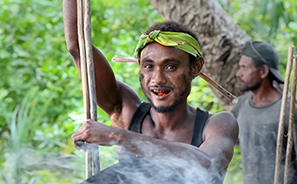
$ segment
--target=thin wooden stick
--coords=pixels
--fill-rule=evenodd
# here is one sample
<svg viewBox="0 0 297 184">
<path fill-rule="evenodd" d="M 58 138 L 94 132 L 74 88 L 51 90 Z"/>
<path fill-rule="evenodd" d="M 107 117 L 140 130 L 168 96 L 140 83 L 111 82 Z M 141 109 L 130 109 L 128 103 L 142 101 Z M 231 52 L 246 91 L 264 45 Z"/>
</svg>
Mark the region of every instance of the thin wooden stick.
<svg viewBox="0 0 297 184">
<path fill-rule="evenodd" d="M 234 104 L 236 104 L 238 101 L 237 97 L 228 91 L 224 88 L 209 77 L 204 73 L 202 72 L 200 72 L 199 76 L 209 83 L 212 87 L 216 88 L 219 92 L 231 102 Z"/>
<path fill-rule="evenodd" d="M 276 156 L 276 160 L 274 180 L 274 184 L 279 184 L 279 173 L 281 161 L 283 141 L 284 131 L 285 116 L 286 108 L 288 93 L 289 86 L 290 76 L 292 65 L 293 54 L 294 46 L 290 45 L 288 51 L 288 57 L 286 71 L 286 75 L 284 85 L 282 100 L 280 115 L 279 121 L 278 134 L 277 141 Z"/>
<path fill-rule="evenodd" d="M 90 6 L 90 0 L 81 1 L 83 0 L 77 0 L 78 18 L 78 25 L 79 43 L 81 55 L 81 66 L 82 72 L 81 70 L 83 89 L 84 103 L 85 119 L 92 119 L 97 121 L 97 109 L 95 85 L 94 75 L 93 56 L 92 50 L 91 31 L 91 23 L 90 19 L 91 15 Z M 94 174 L 100 171 L 99 153 L 98 146 L 92 144 L 86 143 L 86 178 L 92 177 L 92 160 L 94 163 Z"/>
<path fill-rule="evenodd" d="M 96 92 L 95 79 L 94 68 L 93 55 L 93 51 L 91 33 L 91 7 L 90 0 L 84 0 L 84 34 L 86 50 L 87 69 L 88 79 L 88 84 L 89 90 L 90 96 L 89 94 L 90 100 L 90 116 L 92 120 L 97 121 L 97 109 Z M 93 145 L 92 147 L 93 151 L 93 156 L 92 154 L 93 160 L 94 170 L 94 174 L 100 171 L 99 153 L 98 146 L 94 144 Z"/>
<path fill-rule="evenodd" d="M 81 75 L 82 81 L 83 93 L 84 109 L 85 119 L 89 119 L 90 117 L 90 101 L 88 85 L 87 76 L 86 52 L 85 48 L 84 33 L 83 29 L 84 25 L 84 16 L 83 1 L 81 0 L 77 0 L 77 26 L 78 30 L 79 46 L 80 50 L 81 70 Z M 86 144 L 86 161 L 85 159 L 86 165 L 86 178 L 88 178 L 92 176 L 92 150 L 88 144 L 87 142 Z"/>
<path fill-rule="evenodd" d="M 286 151 L 285 169 L 284 178 L 284 184 L 288 184 L 289 182 L 289 175 L 290 169 L 291 157 L 293 142 L 293 134 L 294 116 L 295 109 L 296 93 L 296 89 L 297 71 L 297 56 L 294 56 L 293 59 L 293 69 L 292 80 L 291 93 L 290 112 L 289 122 L 288 133 L 288 141 Z"/>
<path fill-rule="evenodd" d="M 90 117 L 90 113 L 89 108 L 90 104 L 89 97 L 88 83 L 87 78 L 87 72 L 86 57 L 85 52 L 86 54 L 85 48 L 83 26 L 83 17 L 82 0 L 77 0 L 77 5 L 78 31 L 79 45 L 80 51 L 81 69 L 81 74 L 83 91 L 84 109 L 85 119 L 91 118 Z"/>
</svg>

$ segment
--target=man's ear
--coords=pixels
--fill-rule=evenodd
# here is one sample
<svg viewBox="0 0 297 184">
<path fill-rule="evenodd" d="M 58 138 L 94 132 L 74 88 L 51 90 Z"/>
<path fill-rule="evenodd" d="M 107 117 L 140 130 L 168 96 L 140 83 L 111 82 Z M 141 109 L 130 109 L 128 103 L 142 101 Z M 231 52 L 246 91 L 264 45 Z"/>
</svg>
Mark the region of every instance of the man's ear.
<svg viewBox="0 0 297 184">
<path fill-rule="evenodd" d="M 263 79 L 268 76 L 269 72 L 269 67 L 267 65 L 263 65 L 263 68 L 261 68 L 261 78 L 263 78 Z"/>
<path fill-rule="evenodd" d="M 203 57 L 198 57 L 197 59 L 196 57 L 195 63 L 194 61 L 191 65 L 191 72 L 193 76 L 193 77 L 197 77 L 199 75 L 204 64 L 204 60 Z"/>
</svg>

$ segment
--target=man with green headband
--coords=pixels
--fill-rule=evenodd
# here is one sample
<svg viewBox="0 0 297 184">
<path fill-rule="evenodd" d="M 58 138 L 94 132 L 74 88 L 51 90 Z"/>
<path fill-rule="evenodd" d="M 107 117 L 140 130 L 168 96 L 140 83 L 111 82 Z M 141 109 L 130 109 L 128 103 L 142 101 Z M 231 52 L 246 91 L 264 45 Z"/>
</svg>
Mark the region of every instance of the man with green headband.
<svg viewBox="0 0 297 184">
<path fill-rule="evenodd" d="M 97 99 L 98 106 L 104 110 L 110 117 L 112 122 L 112 127 L 88 119 L 76 133 L 72 135 L 75 147 L 79 149 L 76 144 L 79 140 L 105 146 L 116 145 L 120 148 L 119 155 L 120 162 L 100 172 L 82 183 L 187 183 L 223 183 L 224 176 L 229 163 L 233 155 L 233 149 L 238 137 L 238 125 L 233 115 L 227 112 L 212 114 L 198 108 L 193 107 L 186 102 L 191 89 L 191 81 L 199 75 L 204 62 L 196 36 L 183 26 L 174 22 L 164 22 L 156 24 L 150 28 L 140 38 L 135 52 L 140 68 L 140 82 L 143 91 L 150 103 L 142 102 L 134 89 L 115 78 L 114 74 L 108 62 L 101 52 L 93 45 L 93 49 Z M 77 30 L 76 11 L 76 0 L 63 0 L 63 11 L 66 43 L 68 49 L 71 54 L 78 71 L 80 71 L 80 62 Z"/>
</svg>

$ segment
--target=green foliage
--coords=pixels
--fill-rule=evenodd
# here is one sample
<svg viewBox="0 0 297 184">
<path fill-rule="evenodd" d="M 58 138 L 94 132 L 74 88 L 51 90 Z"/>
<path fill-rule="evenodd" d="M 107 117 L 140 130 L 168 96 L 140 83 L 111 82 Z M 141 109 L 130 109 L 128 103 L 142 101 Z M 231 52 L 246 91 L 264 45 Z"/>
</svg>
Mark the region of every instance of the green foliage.
<svg viewBox="0 0 297 184">
<path fill-rule="evenodd" d="M 73 147 L 71 136 L 80 126 L 83 121 L 81 82 L 78 73 L 66 48 L 62 17 L 62 0 L 1 0 L 0 5 L 1 9 L 0 18 L 0 134 L 0 182 L 7 183 L 78 183 L 84 179 L 84 153 L 76 151 Z M 114 55 L 133 58 L 134 49 L 141 32 L 154 23 L 162 21 L 161 17 L 147 1 L 139 0 L 92 0 L 92 30 L 93 42 L 105 55 L 109 62 Z M 292 42 L 297 43 L 296 4 L 293 0 L 280 1 L 274 0 L 242 1 L 219 0 L 235 22 L 251 36 L 255 39 L 269 41 L 275 45 L 282 58 L 286 58 L 288 44 Z M 188 100 L 190 104 L 209 110 L 214 113 L 223 109 L 211 91 L 208 84 L 203 80 L 196 78 L 193 82 L 192 90 Z M 132 86 L 138 93 L 143 101 L 147 101 L 140 89 L 138 76 L 139 70 L 137 63 L 110 63 L 115 73 L 116 78 Z M 230 164 L 229 171 L 226 177 L 229 183 L 237 183 L 241 181 L 240 153 L 236 147 L 233 160 Z M 108 148 L 100 147 L 101 167 L 105 168 L 117 161 L 116 147 Z M 110 125 L 110 119 L 103 110 L 98 109 L 98 120 Z M 282 65 L 283 72 L 286 65 Z"/>
<path fill-rule="evenodd" d="M 225 177 L 224 183 L 229 184 L 243 184 L 242 171 L 241 157 L 240 150 L 239 146 L 235 146 L 234 149 L 234 154 L 232 159 L 228 167 L 228 171 Z"/>
<path fill-rule="evenodd" d="M 50 95 L 52 100 L 46 113 L 48 116 L 41 117 L 44 122 L 54 124 L 57 120 L 64 121 L 73 108 L 77 108 L 81 103 L 76 100 L 80 98 L 80 89 L 77 87 L 80 82 L 75 69 L 65 47 L 63 31 L 61 4 L 58 0 L 49 2 L 47 1 L 22 1 L 13 0 L 9 1 L 1 1 L 0 5 L 2 8 L 0 27 L 0 59 L 1 57 L 0 67 L 2 68 L 0 78 L 0 91 L 2 95 L 3 101 L 6 105 L 8 110 L 11 111 L 18 104 L 22 101 L 27 91 L 31 88 L 36 88 L 40 89 L 39 93 L 43 98 L 39 99 L 39 103 L 45 103 Z M 8 128 L 3 124 L 3 115 L 0 115 L 0 123 L 2 131 Z"/>
<path fill-rule="evenodd" d="M 198 107 L 211 112 L 211 113 L 215 113 L 220 112 L 224 110 L 223 108 L 218 101 L 216 97 L 209 86 L 209 85 L 206 81 L 199 77 L 196 77 L 192 82 L 192 87 L 191 92 L 188 98 L 188 102 L 195 107 Z"/>
<path fill-rule="evenodd" d="M 19 106 L 18 106 L 10 113 L 6 108 L 4 103 L 0 103 L 1 110 L 4 114 L 8 129 L 2 134 L 1 138 L 3 146 L 0 150 L 1 159 L 1 168 L 0 180 L 5 183 L 19 184 L 24 183 L 35 183 L 41 180 L 44 180 L 44 173 L 52 172 L 56 172 L 56 175 L 62 175 L 65 171 L 79 173 L 82 171 L 74 164 L 74 161 L 79 162 L 78 157 L 74 155 L 67 155 L 57 152 L 49 152 L 49 146 L 45 149 L 40 146 L 44 144 L 58 146 L 65 149 L 69 149 L 69 147 L 58 141 L 53 140 L 49 141 L 45 139 L 41 140 L 38 140 L 38 144 L 33 144 L 36 140 L 36 131 L 38 131 L 41 120 L 45 113 L 51 101 L 51 97 L 47 98 L 44 104 L 40 105 L 39 101 L 41 100 L 39 96 L 35 96 L 39 92 L 35 88 L 31 88 L 28 92 Z M 80 179 L 76 175 L 72 177 L 72 181 Z"/>
</svg>

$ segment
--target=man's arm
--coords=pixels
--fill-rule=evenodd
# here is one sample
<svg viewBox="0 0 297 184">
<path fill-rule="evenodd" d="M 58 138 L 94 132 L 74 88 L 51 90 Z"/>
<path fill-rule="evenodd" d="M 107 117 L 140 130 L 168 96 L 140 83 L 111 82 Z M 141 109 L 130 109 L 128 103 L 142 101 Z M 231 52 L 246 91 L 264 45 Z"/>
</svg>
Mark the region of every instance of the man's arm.
<svg viewBox="0 0 297 184">
<path fill-rule="evenodd" d="M 134 112 L 140 102 L 140 100 L 138 96 L 133 89 L 126 85 L 116 80 L 113 72 L 108 62 L 102 53 L 93 45 L 93 53 L 95 76 L 96 90 L 97 104 L 114 119 L 119 119 L 123 113 L 122 111 L 124 107 L 122 106 L 129 106 L 125 109 L 131 109 L 131 111 L 124 113 L 129 115 L 127 115 L 127 120 L 120 122 L 129 122 L 130 115 L 132 111 Z M 77 0 L 63 0 L 63 11 L 64 29 L 67 47 L 79 72 L 81 72 L 80 61 L 80 54 L 78 41 L 77 24 Z M 120 127 L 126 128 L 127 125 Z"/>
<path fill-rule="evenodd" d="M 234 117 L 230 113 L 224 112 L 212 116 L 208 121 L 204 131 L 205 142 L 198 148 L 189 144 L 182 143 L 163 140 L 152 138 L 147 136 L 122 129 L 99 124 L 91 120 L 86 121 L 80 129 L 72 136 L 75 145 L 77 141 L 85 141 L 101 145 L 119 145 L 138 155 L 158 162 L 162 164 L 178 170 L 186 176 L 194 174 L 188 177 L 199 177 L 203 176 L 212 177 L 216 176 L 220 171 L 226 169 L 233 155 L 233 149 L 238 137 L 238 126 Z"/>
</svg>

